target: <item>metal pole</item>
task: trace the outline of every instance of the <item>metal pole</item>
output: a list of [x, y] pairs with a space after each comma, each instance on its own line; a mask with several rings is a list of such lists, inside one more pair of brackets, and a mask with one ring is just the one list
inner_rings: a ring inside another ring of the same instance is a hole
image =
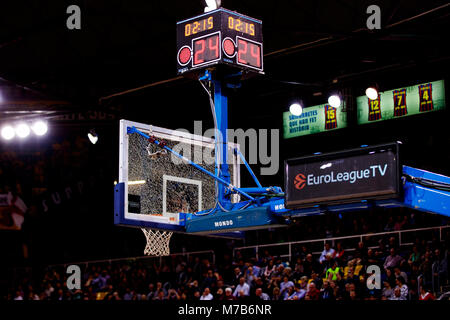
[[[227, 162], [228, 158], [228, 139], [227, 135], [228, 123], [228, 100], [227, 95], [223, 92], [222, 81], [215, 79], [213, 80], [214, 88], [214, 105], [217, 124], [218, 136], [216, 139], [220, 155], [216, 152], [216, 176], [227, 182], [229, 185], [230, 181], [230, 175]], [[218, 202], [223, 205], [230, 202], [225, 199], [225, 188], [222, 184], [218, 184]]]

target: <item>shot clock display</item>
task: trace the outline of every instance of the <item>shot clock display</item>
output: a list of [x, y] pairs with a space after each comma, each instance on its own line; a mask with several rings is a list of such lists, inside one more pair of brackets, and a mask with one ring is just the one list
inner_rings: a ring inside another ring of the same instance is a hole
[[263, 73], [263, 55], [262, 32], [262, 21], [222, 8], [192, 18], [178, 22], [177, 25], [177, 66], [178, 74], [183, 74], [190, 71], [196, 71], [200, 72], [203, 68], [209, 68], [219, 65], [225, 65], [241, 69], [255, 73]]

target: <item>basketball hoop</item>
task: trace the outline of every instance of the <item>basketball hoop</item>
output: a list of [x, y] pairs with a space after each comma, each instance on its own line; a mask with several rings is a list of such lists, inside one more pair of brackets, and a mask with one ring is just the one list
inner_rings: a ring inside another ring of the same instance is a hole
[[147, 242], [144, 251], [144, 255], [159, 256], [166, 256], [170, 255], [170, 250], [169, 245], [171, 237], [174, 232], [168, 231], [164, 231], [160, 230], [150, 229], [141, 228], [145, 235]]
[[167, 154], [167, 150], [164, 149], [156, 151], [157, 152], [152, 152], [151, 149], [152, 144], [149, 144], [146, 149], [147, 149], [148, 154], [150, 158], [150, 159], [154, 160], [159, 158]]

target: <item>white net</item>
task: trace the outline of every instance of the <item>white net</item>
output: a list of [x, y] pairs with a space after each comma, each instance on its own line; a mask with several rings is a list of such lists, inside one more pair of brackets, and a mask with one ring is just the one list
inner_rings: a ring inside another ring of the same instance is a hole
[[147, 242], [144, 251], [144, 255], [159, 256], [166, 256], [170, 255], [170, 250], [169, 245], [171, 237], [174, 232], [150, 229], [141, 228], [145, 235]]

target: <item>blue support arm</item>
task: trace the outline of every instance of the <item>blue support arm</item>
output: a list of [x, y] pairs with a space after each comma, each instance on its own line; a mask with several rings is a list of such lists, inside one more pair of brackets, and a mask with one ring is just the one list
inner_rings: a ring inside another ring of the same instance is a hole
[[262, 188], [262, 186], [254, 173], [250, 167], [244, 156], [242, 154], [239, 149], [235, 148], [234, 150], [236, 154], [238, 154], [245, 165], [248, 171], [252, 177], [256, 184], [259, 188]]
[[430, 212], [448, 216], [450, 216], [450, 177], [406, 166], [403, 166], [404, 182], [404, 205], [418, 210]]

